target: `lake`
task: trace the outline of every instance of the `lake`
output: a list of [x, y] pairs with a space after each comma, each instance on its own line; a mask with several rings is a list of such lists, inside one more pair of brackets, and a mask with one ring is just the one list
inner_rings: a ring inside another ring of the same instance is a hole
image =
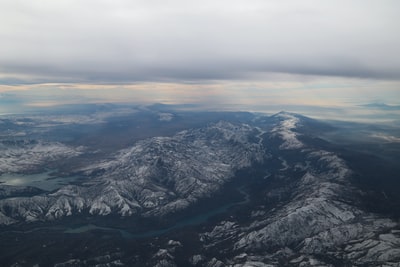
[[76, 180], [78, 178], [77, 176], [65, 177], [60, 177], [52, 175], [54, 172], [54, 170], [50, 170], [45, 172], [36, 174], [26, 174], [6, 173], [0, 176], [0, 184], [16, 186], [30, 186], [38, 188], [43, 190], [50, 191], [57, 189]]

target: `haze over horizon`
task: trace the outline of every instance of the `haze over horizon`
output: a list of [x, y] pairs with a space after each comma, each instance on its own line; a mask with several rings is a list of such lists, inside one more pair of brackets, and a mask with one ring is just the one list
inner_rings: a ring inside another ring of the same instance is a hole
[[0, 266], [114, 266], [151, 267], [346, 266], [400, 266], [400, 0], [167, 0], [0, 0], [0, 185]]
[[[259, 0], [237, 1], [149, 1], [105, 0], [15, 1], [7, 0], [0, 3], [0, 14], [3, 22], [0, 26], [0, 113], [12, 113], [29, 108], [68, 104], [115, 102], [128, 103], [200, 104], [208, 107], [232, 110], [242, 109], [265, 111], [272, 107], [319, 107], [332, 113], [370, 103], [400, 104], [400, 55], [397, 50], [400, 46], [399, 17], [400, 3], [394, 0], [368, 1], [263, 1]], [[392, 116], [398, 115], [398, 109], [393, 109]]]

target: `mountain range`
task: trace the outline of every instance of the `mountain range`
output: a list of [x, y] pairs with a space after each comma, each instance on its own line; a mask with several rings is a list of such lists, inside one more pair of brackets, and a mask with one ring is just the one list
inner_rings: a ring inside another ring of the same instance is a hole
[[[282, 112], [272, 115], [244, 113], [204, 113], [170, 110], [163, 106], [147, 109], [122, 109], [113, 115], [104, 108], [79, 115], [81, 123], [77, 127], [76, 115], [66, 114], [54, 116], [43, 128], [44, 119], [20, 117], [12, 117], [2, 120], [0, 125], [8, 125], [1, 133], [0, 180], [0, 235], [2, 240], [0, 261], [6, 266], [129, 266], [375, 266], [400, 266], [400, 232], [396, 172], [397, 143], [381, 143], [380, 146], [391, 146], [393, 150], [389, 153], [368, 154], [356, 145], [345, 147], [336, 142], [333, 134], [342, 135], [340, 124], [319, 121], [289, 112]], [[370, 162], [374, 162], [374, 155], [384, 164], [374, 174], [363, 176]], [[78, 251], [72, 248], [78, 241], [86, 243], [94, 243], [102, 249]], [[378, 185], [386, 178], [392, 189]], [[26, 240], [23, 254], [17, 240]], [[384, 169], [389, 177], [380, 177], [379, 172]], [[37, 186], [29, 179], [38, 179]], [[46, 259], [36, 256], [39, 251]], [[52, 181], [52, 187], [44, 186]], [[61, 240], [67, 244], [63, 249]]]

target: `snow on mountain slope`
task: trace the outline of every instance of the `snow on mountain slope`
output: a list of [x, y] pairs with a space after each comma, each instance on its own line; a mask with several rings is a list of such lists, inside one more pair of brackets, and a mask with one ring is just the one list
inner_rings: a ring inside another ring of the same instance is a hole
[[284, 142], [280, 145], [280, 149], [298, 149], [303, 147], [303, 143], [297, 139], [297, 135], [299, 134], [292, 130], [294, 130], [299, 122], [299, 118], [294, 115], [290, 113], [285, 112], [281, 112], [273, 116], [282, 120], [271, 130], [272, 136], [279, 136]]
[[[191, 235], [198, 238], [195, 246], [189, 245], [192, 254], [185, 259], [169, 244], [161, 246], [162, 238], [148, 239], [157, 244], [149, 257], [154, 266], [180, 266], [177, 262], [185, 262], [194, 266], [400, 266], [400, 224], [389, 217], [372, 213], [364, 208], [360, 195], [367, 194], [350, 182], [355, 173], [341, 155], [321, 146], [308, 136], [319, 123], [314, 121], [304, 130], [304, 117], [291, 113], [281, 112], [273, 116], [252, 121], [248, 124], [221, 122], [199, 128], [186, 130], [169, 137], [161, 136], [142, 140], [129, 147], [80, 169], [81, 174], [87, 179], [80, 185], [66, 185], [51, 193], [41, 193], [28, 197], [19, 196], [21, 189], [4, 188], [0, 202], [0, 223], [6, 225], [24, 222], [49, 221], [79, 214], [91, 215], [145, 216], [158, 217], [188, 208], [200, 199], [211, 196], [223, 187], [225, 183], [234, 177], [236, 172], [256, 165], [269, 175], [256, 176], [256, 184], [245, 184], [246, 200], [238, 204], [238, 213], [233, 212], [198, 228], [202, 232]], [[54, 149], [54, 155], [73, 155], [73, 151], [63, 154]], [[182, 243], [177, 241], [180, 247], [185, 246], [184, 237]]]
[[107, 215], [111, 213], [118, 213], [123, 216], [141, 213], [145, 216], [161, 215], [184, 209], [201, 198], [209, 196], [218, 190], [227, 181], [234, 176], [236, 171], [249, 166], [254, 162], [263, 160], [264, 151], [259, 143], [253, 143], [249, 140], [260, 132], [247, 125], [235, 125], [225, 122], [221, 122], [205, 128], [183, 131], [172, 137], [157, 137], [139, 141], [132, 147], [121, 151], [109, 160], [94, 164], [82, 170], [90, 179], [81, 186], [70, 185], [65, 186], [53, 193], [34, 197], [18, 198], [0, 200], [0, 210], [3, 214], [12, 218], [22, 218], [27, 221], [56, 219], [61, 217], [88, 210], [90, 214]]
[[52, 142], [36, 141], [30, 140], [32, 141], [6, 141], [0, 142], [0, 173], [11, 173], [28, 172], [34, 170], [39, 167], [50, 162], [64, 158], [74, 157], [80, 155], [84, 149], [83, 147], [74, 148], [57, 142]]
[[[400, 246], [399, 224], [391, 219], [370, 213], [361, 208], [359, 197], [362, 193], [349, 182], [353, 174], [346, 162], [333, 152], [317, 149], [299, 141], [296, 137], [298, 133], [293, 132], [300, 119], [291, 114], [281, 113], [274, 115], [283, 119], [270, 132], [272, 136], [279, 136], [281, 141], [274, 145], [281, 150], [292, 150], [289, 157], [285, 159], [285, 154], [271, 154], [272, 158], [278, 158], [285, 166], [275, 178], [285, 181], [280, 188], [265, 189], [265, 199], [278, 195], [281, 200], [271, 209], [263, 205], [251, 207], [251, 218], [245, 223], [239, 223], [234, 220], [221, 222], [209, 232], [201, 233], [199, 238], [205, 248], [205, 252], [222, 250], [222, 255], [235, 255], [222, 260], [221, 266], [341, 266], [355, 264], [364, 266], [377, 266], [383, 264], [387, 266], [399, 266], [400, 258]], [[303, 173], [297, 179], [295, 173]]]

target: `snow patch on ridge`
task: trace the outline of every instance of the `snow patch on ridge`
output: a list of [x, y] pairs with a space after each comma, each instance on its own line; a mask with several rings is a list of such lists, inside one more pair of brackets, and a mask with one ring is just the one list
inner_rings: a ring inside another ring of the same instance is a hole
[[69, 158], [81, 155], [84, 149], [85, 148], [81, 147], [74, 148], [58, 142], [30, 141], [17, 142], [0, 142], [0, 149], [2, 152], [0, 155], [0, 173], [17, 173], [32, 169], [39, 165], [63, 158]]
[[299, 119], [291, 114], [282, 112], [276, 115], [276, 116], [283, 119], [285, 119], [278, 124], [278, 125], [273, 128], [271, 132], [275, 135], [279, 136], [284, 142], [280, 145], [280, 149], [286, 150], [293, 149], [298, 149], [304, 147], [304, 144], [297, 139], [297, 137], [298, 133], [294, 132], [293, 129], [296, 129], [298, 122], [299, 124]]
[[[17, 220], [21, 218], [31, 221], [38, 220], [52, 220], [82, 212], [87, 212], [91, 215], [107, 215], [112, 213], [127, 216], [139, 213], [144, 216], [158, 216], [184, 209], [201, 198], [209, 196], [218, 190], [226, 182], [234, 176], [237, 170], [248, 167], [255, 162], [261, 162], [265, 153], [261, 143], [254, 143], [254, 138], [259, 132], [245, 124], [233, 124], [225, 122], [221, 122], [202, 128], [183, 131], [171, 137], [154, 137], [138, 141], [134, 146], [121, 150], [110, 157], [81, 169], [82, 173], [91, 179], [80, 185], [70, 185], [64, 186], [52, 193], [40, 196], [8, 198], [0, 200], [0, 212], [6, 211], [8, 207], [13, 207], [13, 213], [10, 218]], [[54, 148], [54, 143], [47, 159], [58, 156], [73, 155], [78, 152], [60, 144]], [[40, 149], [33, 144], [32, 151], [47, 155], [46, 151], [51, 149]], [[16, 158], [24, 158], [21, 152]], [[4, 221], [8, 222], [6, 217]]]

